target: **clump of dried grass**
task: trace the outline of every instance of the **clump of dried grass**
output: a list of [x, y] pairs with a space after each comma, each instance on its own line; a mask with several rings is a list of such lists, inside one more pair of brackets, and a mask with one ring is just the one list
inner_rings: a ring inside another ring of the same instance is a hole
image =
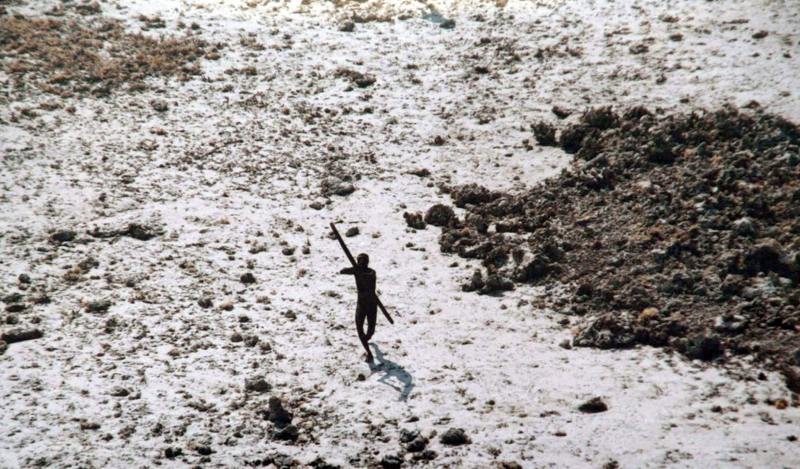
[[156, 38], [125, 32], [119, 21], [101, 20], [85, 23], [72, 19], [44, 19], [15, 15], [0, 18], [0, 64], [15, 78], [17, 87], [24, 87], [31, 83], [45, 91], [65, 96], [87, 92], [97, 95], [104, 95], [124, 86], [131, 90], [144, 89], [144, 78], [152, 76], [176, 76], [183, 81], [202, 72], [198, 62], [202, 58], [212, 59], [220, 57], [216, 51], [221, 45], [214, 47], [199, 39], [190, 37], [166, 37]]

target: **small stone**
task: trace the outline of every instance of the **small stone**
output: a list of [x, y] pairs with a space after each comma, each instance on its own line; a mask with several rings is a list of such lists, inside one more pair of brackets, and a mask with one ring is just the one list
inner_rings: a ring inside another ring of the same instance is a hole
[[289, 441], [295, 441], [299, 436], [299, 432], [296, 426], [290, 424], [280, 429], [273, 434], [273, 438], [278, 440]]
[[412, 441], [417, 438], [420, 434], [420, 430], [415, 430], [401, 429], [399, 438], [401, 443], [408, 443]]
[[246, 378], [244, 387], [247, 392], [265, 393], [271, 391], [271, 385], [264, 379], [260, 377], [255, 377], [253, 378]]
[[52, 234], [50, 238], [54, 241], [61, 243], [68, 242], [74, 240], [77, 235], [77, 233], [73, 231], [69, 230], [59, 230]]
[[433, 145], [436, 146], [441, 146], [445, 144], [446, 142], [445, 138], [439, 135], [435, 136], [432, 142]]
[[354, 185], [350, 183], [339, 183], [333, 190], [333, 194], [341, 196], [346, 196], [353, 193], [355, 189]]
[[380, 464], [383, 469], [400, 469], [403, 463], [403, 459], [399, 456], [395, 455], [386, 455], [381, 459]]
[[278, 427], [281, 428], [290, 424], [293, 418], [292, 414], [284, 408], [281, 400], [277, 397], [270, 397], [268, 405], [269, 409], [266, 414], [266, 418]]
[[4, 354], [8, 347], [8, 345], [6, 341], [4, 340], [0, 340], [0, 355]]
[[360, 234], [360, 231], [358, 227], [351, 227], [345, 232], [345, 236], [348, 237], [352, 237], [356, 236]]
[[164, 454], [167, 459], [174, 459], [179, 456], [183, 455], [183, 450], [180, 448], [171, 448], [171, 447], [165, 449]]
[[565, 349], [569, 350], [572, 348], [571, 341], [570, 339], [563, 339], [559, 344], [560, 347]]
[[31, 283], [31, 279], [29, 276], [29, 275], [23, 273], [18, 276], [18, 279], [19, 283], [24, 284], [29, 284]]
[[116, 397], [125, 397], [129, 395], [130, 391], [127, 389], [123, 387], [115, 387], [110, 391], [110, 395]]
[[8, 344], [25, 341], [38, 339], [43, 337], [43, 333], [38, 329], [12, 329], [0, 335], [0, 339]]
[[433, 226], [444, 227], [448, 226], [456, 220], [456, 215], [451, 207], [443, 204], [435, 204], [427, 210], [424, 218], [424, 222], [433, 225]]
[[213, 306], [213, 302], [211, 298], [205, 297], [200, 299], [199, 299], [197, 303], [202, 308], [207, 309], [212, 307]]
[[523, 469], [523, 467], [518, 463], [514, 461], [504, 461], [499, 463], [499, 469]]
[[81, 430], [97, 430], [101, 428], [100, 424], [95, 422], [89, 422], [83, 421], [85, 422], [81, 422], [80, 427]]
[[686, 355], [692, 358], [708, 361], [720, 356], [723, 354], [722, 344], [718, 338], [710, 336], [701, 335], [697, 335], [689, 339], [686, 350]]
[[294, 254], [295, 250], [295, 248], [293, 247], [284, 247], [281, 252], [282, 252], [283, 255], [289, 256]]
[[421, 435], [418, 435], [415, 439], [409, 442], [406, 446], [406, 450], [411, 453], [420, 452], [424, 450], [429, 442], [428, 438]]
[[100, 314], [105, 313], [109, 310], [113, 303], [109, 300], [93, 300], [86, 304], [85, 308], [87, 312], [91, 313]]
[[339, 31], [344, 32], [353, 32], [355, 28], [355, 23], [351, 21], [347, 21], [340, 26]]
[[445, 445], [452, 446], [458, 446], [471, 443], [471, 442], [462, 428], [451, 428], [444, 432], [440, 438], [441, 443]]
[[169, 109], [169, 105], [166, 101], [162, 100], [155, 100], [155, 99], [150, 102], [151, 106], [155, 111], [160, 112], [164, 112], [168, 110]]
[[323, 207], [324, 209], [324, 203], [319, 201], [316, 201], [309, 204], [309, 207], [315, 210], [321, 210]]
[[764, 30], [760, 30], [752, 35], [752, 38], [757, 39], [762, 39], [768, 36], [769, 33], [768, 32]]
[[252, 273], [250, 272], [246, 272], [240, 276], [240, 279], [241, 283], [248, 284], [252, 284], [256, 283], [256, 279]]
[[6, 306], [5, 311], [11, 313], [16, 313], [24, 311], [28, 307], [24, 304], [8, 304], [10, 305]]
[[756, 233], [754, 224], [751, 218], [747, 217], [742, 217], [733, 222], [733, 231], [737, 234], [741, 236], [752, 236]]
[[454, 29], [456, 25], [456, 24], [455, 20], [451, 19], [447, 19], [443, 21], [439, 25], [441, 29]]
[[595, 397], [581, 404], [578, 408], [578, 410], [584, 413], [597, 413], [604, 412], [608, 410], [608, 408], [604, 401], [599, 397]]
[[403, 216], [406, 222], [407, 226], [414, 229], [426, 229], [426, 224], [421, 213], [417, 212], [404, 212]]
[[242, 342], [244, 339], [242, 335], [240, 333], [236, 332], [230, 336], [230, 341], [235, 343]]
[[198, 454], [205, 456], [211, 455], [214, 452], [209, 446], [205, 445], [200, 445], [202, 446], [198, 446], [194, 449], [196, 450]]

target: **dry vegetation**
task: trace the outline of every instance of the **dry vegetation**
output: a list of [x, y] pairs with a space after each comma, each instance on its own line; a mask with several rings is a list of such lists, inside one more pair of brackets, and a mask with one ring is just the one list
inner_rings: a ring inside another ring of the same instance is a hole
[[222, 45], [213, 46], [193, 37], [168, 37], [154, 38], [139, 34], [126, 33], [119, 22], [104, 19], [87, 22], [76, 19], [60, 19], [32, 18], [20, 15], [0, 17], [0, 63], [13, 78], [13, 88], [21, 91], [32, 85], [45, 91], [66, 97], [76, 93], [89, 93], [101, 96], [123, 86], [133, 91], [145, 88], [144, 79], [150, 76], [176, 76], [183, 81], [200, 73], [199, 58], [218, 59], [217, 51]]

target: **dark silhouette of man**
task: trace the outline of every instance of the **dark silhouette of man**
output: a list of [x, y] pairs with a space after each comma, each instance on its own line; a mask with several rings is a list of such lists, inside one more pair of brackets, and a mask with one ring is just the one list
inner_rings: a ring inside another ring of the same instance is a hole
[[[354, 275], [355, 277], [358, 295], [355, 320], [359, 339], [366, 352], [366, 361], [371, 364], [374, 360], [368, 344], [375, 331], [377, 312], [376, 279], [376, 274], [374, 270], [368, 267], [369, 261], [368, 254], [362, 253], [357, 256], [357, 261], [355, 267], [346, 268], [341, 270], [339, 274]], [[365, 334], [364, 330], [364, 324], [365, 318], [367, 321], [367, 330]]]

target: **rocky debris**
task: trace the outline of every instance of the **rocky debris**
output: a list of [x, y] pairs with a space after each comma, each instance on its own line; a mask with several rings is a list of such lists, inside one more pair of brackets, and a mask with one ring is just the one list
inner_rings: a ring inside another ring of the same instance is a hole
[[404, 212], [403, 216], [405, 220], [407, 225], [411, 228], [418, 229], [426, 229], [426, 224], [421, 213], [417, 212], [410, 213], [408, 212]]
[[240, 276], [240, 282], [244, 284], [252, 284], [256, 283], [256, 279], [254, 275], [250, 272], [246, 272]]
[[443, 204], [435, 204], [426, 211], [424, 218], [425, 223], [435, 226], [443, 227], [448, 226], [452, 223], [457, 220], [455, 213], [451, 207]]
[[585, 402], [578, 406], [578, 411], [585, 413], [598, 413], [607, 411], [608, 407], [604, 401], [599, 397], [594, 397]]
[[169, 447], [164, 450], [164, 455], [166, 458], [171, 460], [183, 455], [183, 451], [181, 448], [175, 447]]
[[557, 105], [554, 105], [551, 110], [552, 111], [554, 115], [560, 119], [564, 119], [571, 115], [572, 111], [568, 109], [566, 109]]
[[71, 241], [75, 239], [78, 234], [74, 231], [70, 230], [59, 230], [50, 235], [50, 239], [55, 242], [62, 243]]
[[295, 247], [287, 247], [289, 246], [282, 248], [281, 253], [286, 256], [290, 256], [294, 254], [295, 250]]
[[272, 387], [264, 378], [260, 377], [254, 377], [245, 379], [244, 388], [246, 392], [265, 393], [270, 391]]
[[4, 340], [0, 340], [0, 355], [4, 354], [6, 351], [8, 347], [8, 343]]
[[152, 109], [158, 112], [165, 112], [169, 109], [169, 105], [167, 101], [159, 99], [155, 99], [150, 102]]
[[0, 334], [0, 340], [4, 341], [7, 344], [38, 339], [43, 337], [42, 331], [38, 329], [13, 329]]
[[768, 32], [764, 30], [760, 30], [753, 34], [752, 33], [752, 38], [757, 39], [762, 39], [768, 36], [769, 33]]
[[462, 428], [450, 428], [442, 434], [440, 438], [441, 443], [448, 446], [458, 446], [471, 443], [471, 441]]
[[126, 388], [119, 386], [112, 388], [112, 390], [108, 394], [114, 397], [126, 397], [130, 395], [130, 391]]
[[31, 280], [30, 276], [24, 273], [18, 275], [18, 282], [21, 284], [30, 284]]
[[213, 302], [211, 298], [207, 297], [202, 297], [204, 298], [199, 299], [197, 303], [201, 308], [207, 309], [213, 307]]
[[645, 53], [649, 51], [649, 47], [645, 44], [636, 44], [629, 47], [629, 52], [632, 54], [636, 55]]
[[498, 468], [501, 469], [523, 469], [522, 464], [521, 466], [518, 462], [512, 461], [502, 461], [498, 463]]
[[16, 304], [10, 304], [6, 306], [5, 311], [9, 313], [17, 313], [25, 311], [27, 309], [27, 305], [19, 303], [14, 303]]
[[164, 233], [163, 228], [152, 224], [133, 222], [127, 224], [123, 227], [103, 226], [105, 227], [95, 227], [89, 234], [96, 238], [111, 238], [123, 236], [132, 238], [143, 241], [149, 240]]
[[344, 32], [353, 32], [355, 29], [355, 23], [351, 21], [346, 21], [339, 27], [339, 31]]
[[430, 176], [431, 174], [430, 170], [426, 168], [418, 168], [409, 172], [409, 174], [417, 176], [422, 178]]
[[[800, 344], [800, 195], [800, 160], [800, 133], [796, 124], [758, 109], [743, 111], [728, 106], [712, 112], [657, 116], [640, 106], [619, 111], [606, 107], [590, 110], [558, 131], [558, 145], [576, 157], [569, 169], [537, 186], [516, 194], [498, 192], [473, 184], [449, 188], [453, 204], [466, 212], [443, 227], [439, 242], [442, 252], [482, 261], [483, 271], [474, 274], [462, 289], [484, 293], [493, 275], [518, 283], [542, 284], [555, 283], [578, 286], [573, 296], [551, 297], [555, 309], [586, 317], [577, 327], [573, 345], [614, 348], [643, 344], [672, 347], [692, 357], [708, 360], [724, 356], [723, 351], [774, 358], [766, 361], [778, 368]], [[706, 330], [716, 331], [720, 336], [710, 336]], [[768, 338], [770, 347], [759, 345]]]
[[351, 227], [346, 230], [345, 235], [347, 237], [354, 237], [360, 234], [360, 229], [357, 227]]

